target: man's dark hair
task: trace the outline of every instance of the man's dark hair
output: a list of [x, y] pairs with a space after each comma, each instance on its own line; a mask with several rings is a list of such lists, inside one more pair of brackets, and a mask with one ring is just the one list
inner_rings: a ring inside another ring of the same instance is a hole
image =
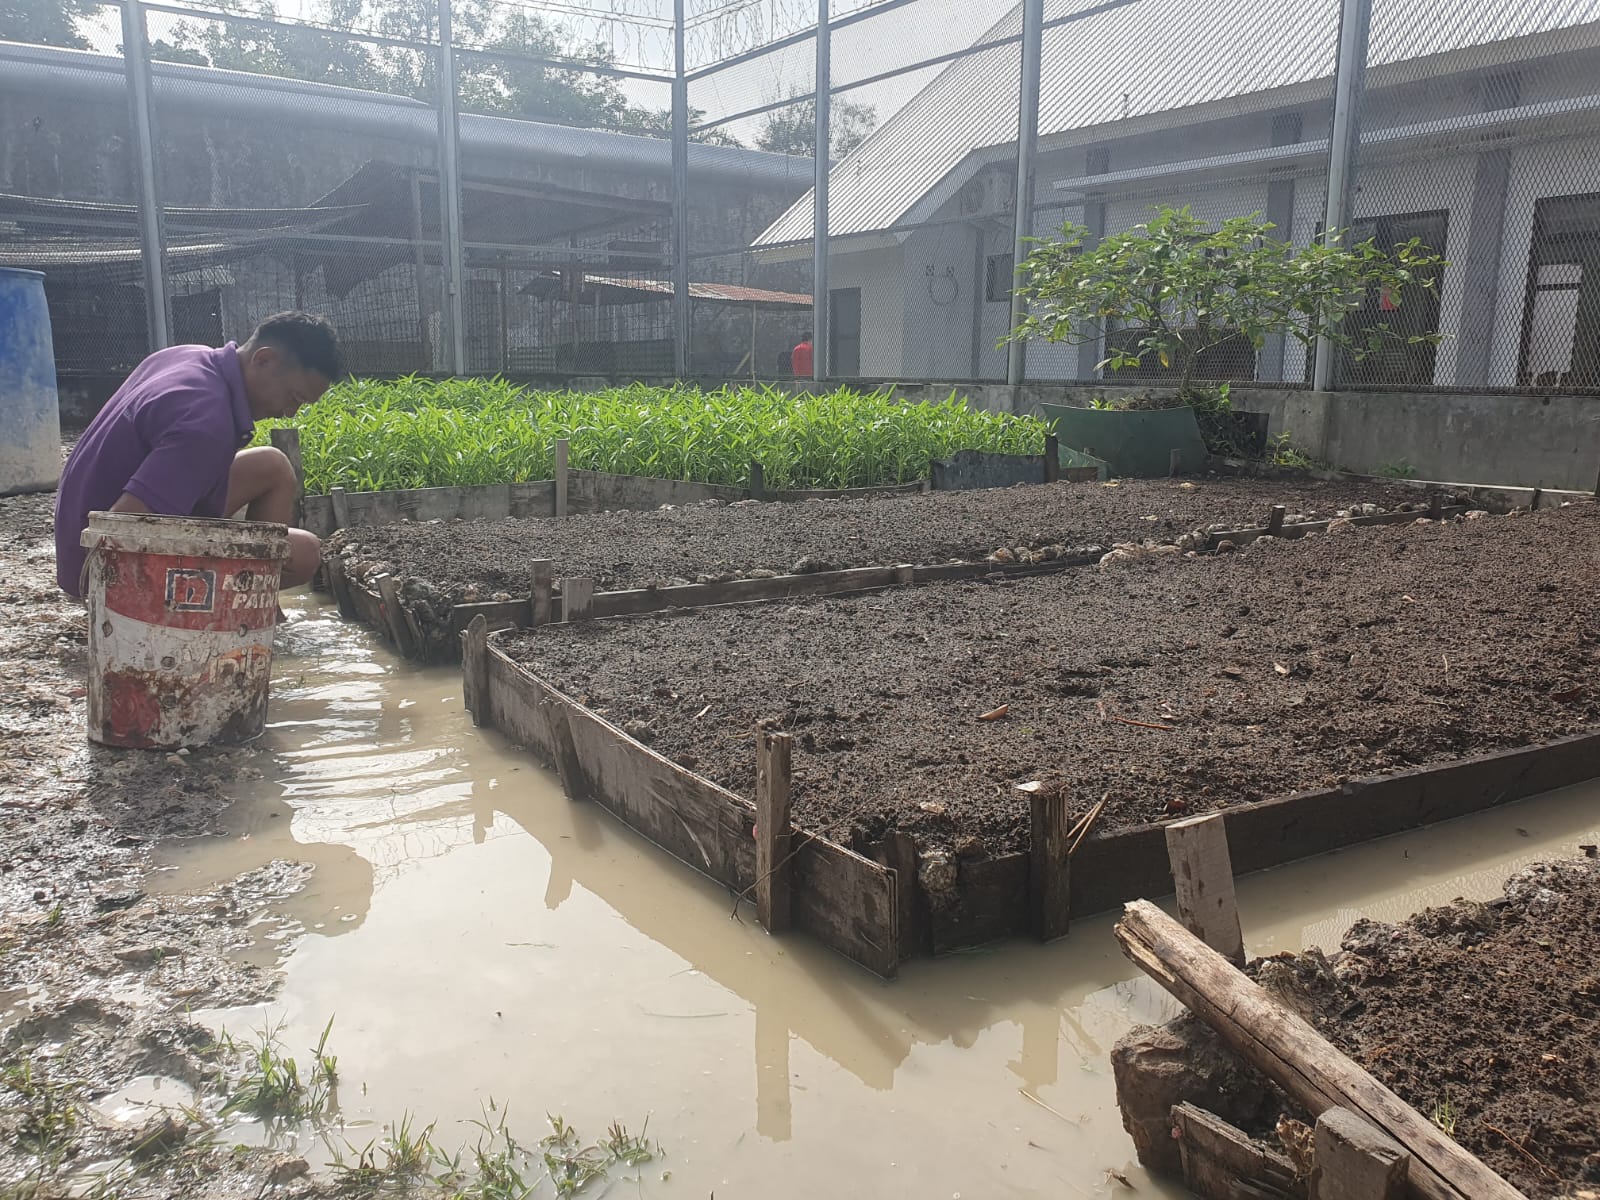
[[293, 357], [301, 366], [316, 371], [332, 382], [338, 382], [345, 377], [346, 371], [334, 326], [323, 317], [301, 311], [290, 311], [269, 316], [258, 325], [249, 340], [256, 345], [271, 345]]

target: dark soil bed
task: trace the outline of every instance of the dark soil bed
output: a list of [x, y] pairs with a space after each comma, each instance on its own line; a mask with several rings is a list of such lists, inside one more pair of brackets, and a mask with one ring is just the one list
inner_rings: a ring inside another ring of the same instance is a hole
[[1188, 558], [1173, 549], [1053, 576], [894, 589], [855, 597], [715, 608], [674, 615], [555, 626], [508, 636], [502, 645], [532, 670], [679, 762], [746, 796], [753, 793], [755, 723], [769, 721], [795, 733], [795, 819], [863, 850], [894, 828], [911, 831], [924, 847], [990, 855], [1025, 847], [1028, 813], [1012, 786], [1035, 778], [1060, 782], [1079, 811], [1109, 793], [1100, 831], [1551, 739], [1595, 724], [1600, 702], [1588, 684], [1600, 649], [1599, 508], [1584, 505], [1527, 515], [1371, 528], [1345, 527], [1301, 541], [1265, 539], [1236, 555]]
[[1484, 904], [1464, 901], [1424, 912], [1397, 926], [1362, 920], [1348, 932], [1331, 971], [1335, 987], [1307, 989], [1316, 998], [1313, 1020], [1331, 1040], [1529, 1197], [1570, 1196], [1576, 1188], [1600, 1186], [1600, 861], [1586, 858], [1532, 867], [1508, 879], [1503, 898]]
[[1426, 496], [1398, 485], [1212, 478], [1194, 481], [1150, 480], [1044, 485], [863, 500], [714, 504], [556, 519], [434, 522], [348, 529], [333, 536], [329, 548], [344, 555], [358, 577], [387, 571], [400, 581], [406, 603], [427, 623], [443, 624], [453, 603], [526, 597], [531, 586], [530, 561], [552, 560], [557, 575], [590, 575], [598, 591], [726, 580], [750, 575], [952, 561], [980, 561], [999, 550], [1052, 557], [1064, 550], [1150, 540], [1174, 543], [1199, 529], [1260, 526], [1274, 503], [1286, 505], [1289, 521], [1324, 519], [1363, 502], [1388, 511], [1407, 505], [1426, 509]]

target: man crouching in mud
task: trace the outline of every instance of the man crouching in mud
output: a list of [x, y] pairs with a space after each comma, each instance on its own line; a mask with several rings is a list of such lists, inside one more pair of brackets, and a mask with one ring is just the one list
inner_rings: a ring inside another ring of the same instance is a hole
[[[113, 395], [76, 444], [63, 470], [55, 506], [57, 580], [64, 592], [80, 597], [86, 552], [79, 544], [91, 511], [224, 518], [244, 510], [247, 520], [290, 524], [299, 485], [292, 466], [283, 452], [271, 447], [248, 448], [257, 420], [289, 417], [321, 397], [345, 373], [335, 331], [327, 320], [302, 312], [288, 312], [266, 318], [243, 345], [171, 347], [148, 356]], [[307, 530], [290, 528], [290, 554], [281, 574], [281, 589], [309, 583], [320, 562], [321, 541]]]

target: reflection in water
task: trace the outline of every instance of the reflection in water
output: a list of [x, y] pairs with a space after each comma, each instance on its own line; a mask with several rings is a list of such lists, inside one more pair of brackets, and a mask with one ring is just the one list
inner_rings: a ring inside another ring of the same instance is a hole
[[[456, 670], [411, 668], [310, 602], [282, 634], [263, 780], [242, 780], [226, 836], [173, 847], [165, 886], [184, 889], [284, 857], [318, 865], [306, 891], [282, 903], [282, 917], [311, 931], [287, 958], [285, 990], [273, 1008], [292, 1050], [311, 1043], [331, 1014], [342, 1073], [368, 1090], [347, 1089], [345, 1119], [380, 1124], [408, 1110], [448, 1131], [490, 1097], [510, 1105], [514, 1125], [535, 1133], [545, 1112], [558, 1112], [595, 1134], [614, 1116], [650, 1124], [669, 1152], [672, 1181], [645, 1180], [648, 1194], [797, 1196], [889, 1189], [911, 1196], [1113, 1195], [1108, 1167], [1130, 1176], [1144, 1195], [1171, 1195], [1136, 1170], [1114, 1106], [1107, 1053], [1126, 1027], [1171, 1016], [1176, 1006], [1116, 953], [1109, 916], [1078, 921], [1069, 940], [1045, 948], [1025, 943], [905, 967], [900, 982], [886, 985], [800, 938], [769, 939], [723, 890], [656, 853], [592, 806], [568, 803], [550, 777], [462, 714]], [[1396, 918], [1423, 904], [1496, 891], [1509, 863], [1596, 839], [1586, 796], [1558, 796], [1243, 880], [1240, 901], [1254, 952], [1298, 947], [1303, 934], [1327, 946], [1360, 913]], [[260, 1024], [256, 1013], [227, 1013], [229, 1025]]]

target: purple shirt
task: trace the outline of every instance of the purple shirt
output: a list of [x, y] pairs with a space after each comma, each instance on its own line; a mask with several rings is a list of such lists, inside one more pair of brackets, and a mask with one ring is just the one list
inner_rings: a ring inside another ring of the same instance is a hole
[[223, 518], [234, 454], [251, 441], [253, 427], [236, 346], [231, 343], [219, 348], [189, 345], [169, 348], [146, 357], [111, 398], [77, 442], [63, 470], [56, 498], [55, 527], [58, 584], [68, 593], [79, 596], [82, 566], [86, 555], [79, 542], [90, 512], [109, 509], [125, 491], [140, 500], [155, 514]]

